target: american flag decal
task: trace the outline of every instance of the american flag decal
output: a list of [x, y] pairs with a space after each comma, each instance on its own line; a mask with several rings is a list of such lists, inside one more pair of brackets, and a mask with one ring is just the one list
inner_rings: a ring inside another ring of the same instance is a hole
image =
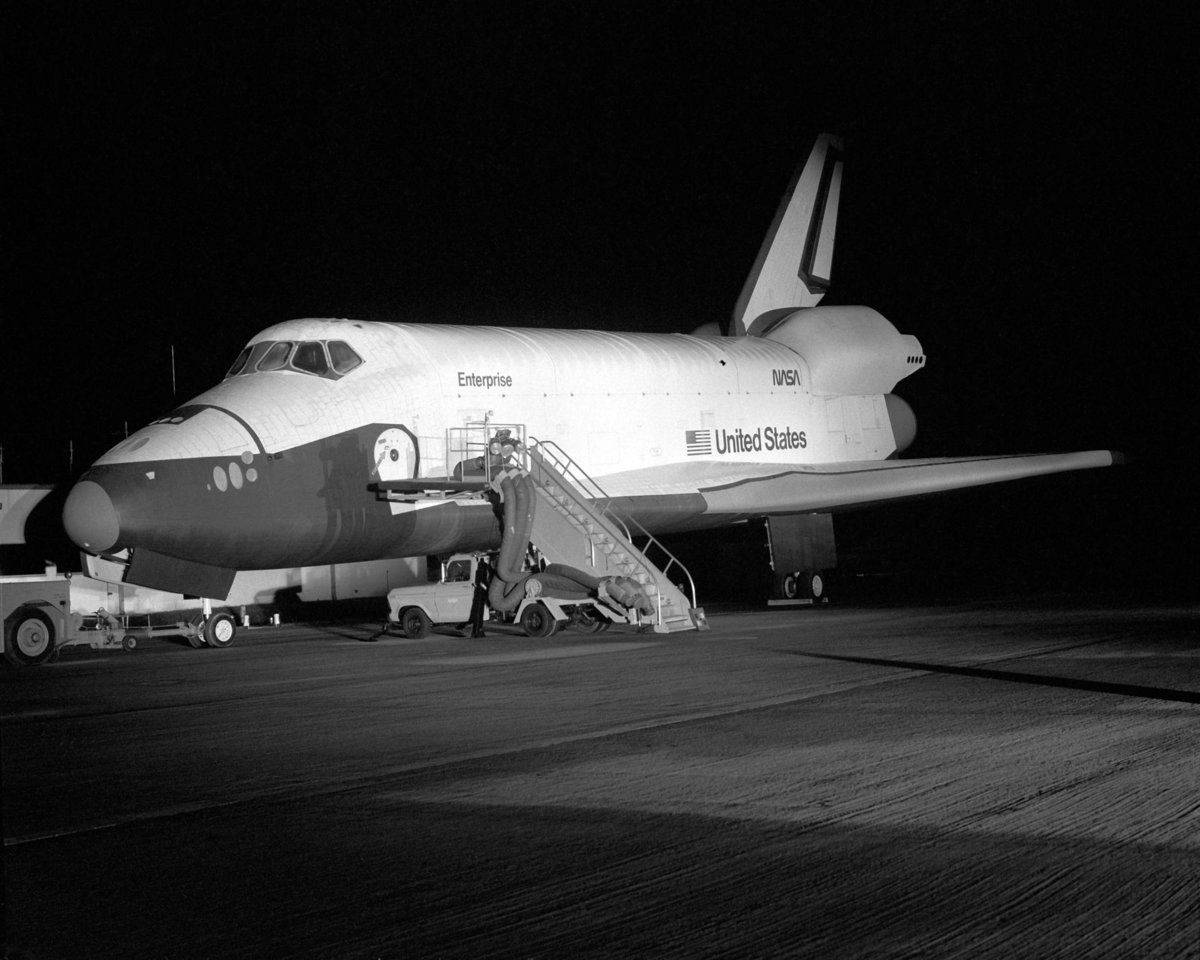
[[712, 455], [712, 432], [709, 428], [700, 430], [685, 430], [686, 447], [688, 456], [699, 455]]

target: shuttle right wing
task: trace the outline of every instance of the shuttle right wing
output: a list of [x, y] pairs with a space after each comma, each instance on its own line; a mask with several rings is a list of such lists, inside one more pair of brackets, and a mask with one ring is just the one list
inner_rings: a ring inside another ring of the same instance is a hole
[[600, 479], [609, 495], [635, 509], [641, 491], [654, 491], [648, 499], [666, 507], [666, 500], [686, 497], [692, 509], [701, 508], [703, 514], [754, 516], [836, 511], [973, 487], [1069, 471], [1105, 467], [1121, 462], [1120, 454], [1106, 450], [1050, 454], [846, 462], [806, 466], [788, 464], [695, 462], [672, 469], [673, 477], [650, 476], [651, 471], [633, 471]]

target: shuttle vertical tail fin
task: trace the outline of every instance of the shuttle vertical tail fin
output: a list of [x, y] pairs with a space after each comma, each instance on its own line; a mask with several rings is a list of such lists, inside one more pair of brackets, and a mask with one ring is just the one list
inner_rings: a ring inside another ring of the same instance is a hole
[[843, 168], [841, 140], [831, 135], [824, 134], [818, 137], [805, 163], [798, 168], [782, 200], [734, 309], [730, 333], [734, 336], [757, 334], [782, 311], [817, 305], [829, 286]]

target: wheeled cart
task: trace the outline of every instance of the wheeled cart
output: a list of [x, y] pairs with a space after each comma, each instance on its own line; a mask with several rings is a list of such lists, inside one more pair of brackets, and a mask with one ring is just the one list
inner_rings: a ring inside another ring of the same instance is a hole
[[205, 601], [203, 610], [187, 620], [163, 625], [131, 626], [128, 618], [113, 615], [102, 608], [91, 614], [72, 612], [70, 597], [70, 574], [48, 573], [35, 575], [0, 577], [0, 614], [3, 618], [4, 659], [13, 666], [34, 666], [54, 661], [64, 647], [84, 644], [94, 649], [134, 650], [139, 641], [157, 637], [182, 636], [194, 647], [226, 647], [233, 643], [238, 627], [232, 615], [226, 612], [212, 612], [210, 603]]

